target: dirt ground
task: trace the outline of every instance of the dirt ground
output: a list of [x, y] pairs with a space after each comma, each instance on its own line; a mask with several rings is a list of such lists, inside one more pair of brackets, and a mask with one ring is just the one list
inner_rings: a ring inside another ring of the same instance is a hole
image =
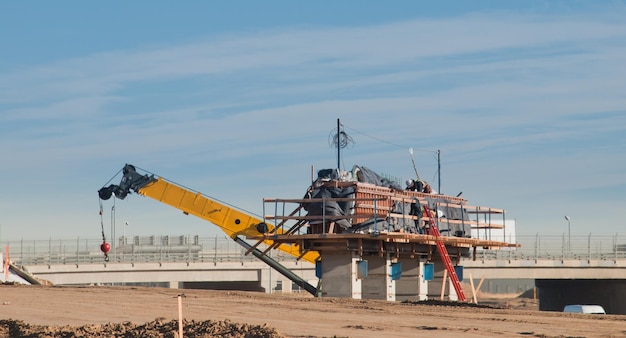
[[314, 298], [308, 295], [267, 294], [251, 292], [199, 290], [184, 290], [138, 287], [67, 287], [12, 285], [0, 285], [0, 337], [178, 337], [178, 295], [184, 294], [182, 298], [183, 337], [431, 337], [626, 337], [626, 316], [612, 315], [581, 315], [539, 311], [536, 300], [522, 297], [489, 297], [478, 294], [478, 305], [435, 302], [418, 303], [326, 298]]

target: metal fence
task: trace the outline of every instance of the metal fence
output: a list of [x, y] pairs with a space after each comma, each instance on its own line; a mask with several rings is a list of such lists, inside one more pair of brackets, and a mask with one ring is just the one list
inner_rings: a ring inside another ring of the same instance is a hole
[[592, 235], [594, 234], [572, 236], [564, 235], [543, 235], [537, 234], [533, 236], [516, 236], [517, 242], [522, 246], [519, 248], [504, 248], [500, 250], [480, 250], [477, 256], [483, 259], [533, 260], [563, 260], [567, 259], [580, 260], [590, 260], [594, 259], [613, 260], [626, 258], [626, 235]]
[[[214, 262], [235, 262], [254, 261], [257, 259], [251, 254], [247, 254], [245, 249], [226, 236], [205, 237], [193, 236], [151, 236], [137, 237], [120, 237], [112, 246], [109, 256], [109, 262]], [[481, 248], [477, 250], [477, 258], [488, 260], [494, 259], [517, 260], [559, 260], [570, 259], [585, 260], [598, 259], [613, 260], [626, 258], [626, 235], [599, 236], [590, 234], [586, 236], [544, 235], [537, 235], [531, 236], [516, 236], [516, 240], [522, 246], [518, 248], [504, 248], [497, 250], [486, 250]], [[100, 250], [101, 239], [75, 239], [23, 240], [6, 242], [11, 262], [20, 265], [98, 263], [104, 261], [104, 255]], [[292, 260], [296, 258], [278, 250], [270, 250], [267, 254], [278, 260]], [[258, 248], [264, 251], [264, 244]]]
[[[151, 262], [241, 262], [258, 260], [251, 254], [247, 254], [245, 249], [228, 237], [224, 236], [219, 236], [203, 238], [198, 236], [152, 236], [140, 237], [120, 237], [116, 243], [111, 243], [111, 249], [108, 254], [109, 262], [126, 262], [130, 263]], [[7, 242], [10, 260], [18, 265], [100, 263], [105, 261], [105, 255], [100, 249], [103, 240], [75, 238], [75, 239], [24, 240]], [[281, 251], [272, 250], [266, 253], [274, 258], [287, 260], [295, 258]], [[261, 245], [260, 250], [264, 250]]]

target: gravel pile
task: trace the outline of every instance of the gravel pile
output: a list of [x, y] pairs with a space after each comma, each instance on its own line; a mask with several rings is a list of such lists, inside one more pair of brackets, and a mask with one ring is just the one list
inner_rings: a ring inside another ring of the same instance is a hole
[[[18, 320], [0, 320], [0, 338], [32, 338], [65, 337], [107, 337], [142, 338], [146, 337], [165, 338], [178, 338], [179, 327], [177, 320], [168, 321], [160, 319], [143, 324], [136, 324], [129, 322], [122, 323], [92, 324], [77, 327], [69, 326], [49, 326], [31, 325]], [[284, 338], [287, 337], [279, 333], [273, 328], [266, 326], [243, 324], [227, 321], [191, 321], [183, 320], [183, 337], [188, 338], [209, 338], [213, 337], [236, 338]]]

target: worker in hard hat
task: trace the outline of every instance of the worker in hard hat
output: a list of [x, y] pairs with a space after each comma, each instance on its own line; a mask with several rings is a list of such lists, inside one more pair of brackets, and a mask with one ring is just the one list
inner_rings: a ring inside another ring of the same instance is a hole
[[423, 192], [424, 184], [424, 182], [420, 180], [418, 180], [410, 179], [406, 181], [406, 186], [407, 184], [406, 190], [421, 192]]
[[[416, 202], [418, 200], [414, 200], [410, 205], [409, 215], [418, 217], [415, 220], [416, 233], [422, 233], [422, 228], [420, 220], [422, 212], [420, 206]], [[405, 190], [422, 192], [423, 186], [421, 180], [416, 180], [410, 179], [405, 182], [407, 186]]]

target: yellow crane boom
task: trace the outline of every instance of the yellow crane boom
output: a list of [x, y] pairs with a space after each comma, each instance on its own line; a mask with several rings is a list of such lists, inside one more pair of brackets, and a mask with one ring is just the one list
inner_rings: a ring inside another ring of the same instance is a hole
[[[122, 170], [123, 176], [119, 185], [110, 185], [102, 188], [98, 191], [100, 199], [107, 200], [112, 196], [123, 199], [133, 191], [140, 195], [149, 197], [180, 210], [184, 213], [194, 215], [210, 222], [217, 226], [230, 237], [256, 256], [284, 274], [291, 271], [280, 271], [281, 267], [272, 266], [278, 262], [270, 262], [271, 258], [266, 256], [257, 249], [244, 241], [239, 236], [250, 238], [261, 236], [265, 233], [274, 233], [279, 235], [285, 233], [282, 228], [276, 228], [260, 219], [246, 213], [236, 208], [166, 180], [160, 176], [156, 178], [152, 175], [138, 173], [133, 165], [126, 164]], [[265, 239], [263, 243], [310, 263], [315, 263], [320, 257], [318, 251], [304, 251], [296, 244], [282, 243], [278, 245], [269, 239]], [[308, 290], [308, 286], [304, 287], [310, 292], [315, 290]]]

